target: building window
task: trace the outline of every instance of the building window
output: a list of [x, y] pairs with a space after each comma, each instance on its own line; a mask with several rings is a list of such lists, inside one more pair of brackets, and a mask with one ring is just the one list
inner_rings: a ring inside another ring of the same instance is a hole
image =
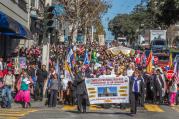
[[31, 7], [35, 7], [35, 0], [31, 0]]
[[10, 0], [14, 3], [17, 3], [17, 1], [15, 0]]
[[18, 5], [23, 11], [27, 12], [27, 4], [26, 6], [27, 2], [26, 4], [25, 0], [18, 0]]

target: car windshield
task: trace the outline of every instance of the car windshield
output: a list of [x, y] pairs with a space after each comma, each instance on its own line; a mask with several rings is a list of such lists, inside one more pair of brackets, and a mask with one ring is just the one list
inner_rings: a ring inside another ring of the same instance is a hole
[[161, 61], [169, 61], [169, 56], [157, 56], [160, 62]]
[[153, 45], [165, 45], [165, 41], [155, 41], [154, 40]]

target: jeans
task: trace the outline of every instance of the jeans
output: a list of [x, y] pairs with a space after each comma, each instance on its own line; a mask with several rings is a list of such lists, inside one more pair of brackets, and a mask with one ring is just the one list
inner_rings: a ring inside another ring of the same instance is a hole
[[57, 94], [58, 90], [50, 90], [50, 94], [49, 99], [50, 97], [49, 102], [49, 107], [56, 107], [57, 101]]
[[7, 97], [7, 101], [5, 105], [7, 106], [5, 107], [11, 107], [12, 99], [11, 93], [12, 91], [11, 86], [4, 86], [4, 89], [2, 91], [2, 97], [5, 98]]
[[39, 94], [40, 95], [38, 95], [41, 100], [43, 98], [43, 94], [44, 82], [37, 82], [37, 86]]

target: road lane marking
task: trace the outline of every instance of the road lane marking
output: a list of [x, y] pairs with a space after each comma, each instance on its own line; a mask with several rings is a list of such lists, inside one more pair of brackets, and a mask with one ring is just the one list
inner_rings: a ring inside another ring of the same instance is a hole
[[27, 115], [30, 113], [38, 111], [37, 109], [0, 109], [0, 119], [18, 119]]
[[67, 111], [72, 111], [77, 109], [77, 106], [66, 105], [64, 106], [63, 106], [62, 110]]
[[163, 108], [162, 110], [161, 107], [159, 105], [147, 104], [145, 104], [144, 107], [147, 111], [154, 112], [164, 112]]
[[[72, 111], [77, 110], [77, 106], [65, 105], [64, 105], [62, 109], [64, 111]], [[99, 111], [104, 109], [100, 107], [99, 107], [96, 105], [90, 105], [89, 108], [90, 111]]]
[[90, 105], [89, 108], [90, 111], [100, 111], [105, 109], [100, 107], [99, 107], [96, 105]]

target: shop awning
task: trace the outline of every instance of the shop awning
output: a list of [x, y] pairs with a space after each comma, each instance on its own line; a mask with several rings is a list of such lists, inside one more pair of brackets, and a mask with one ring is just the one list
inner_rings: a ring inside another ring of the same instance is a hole
[[4, 35], [10, 37], [18, 39], [31, 39], [32, 37], [31, 33], [30, 32], [27, 28], [16, 21], [12, 18], [8, 16], [2, 12], [0, 10], [0, 35]]

